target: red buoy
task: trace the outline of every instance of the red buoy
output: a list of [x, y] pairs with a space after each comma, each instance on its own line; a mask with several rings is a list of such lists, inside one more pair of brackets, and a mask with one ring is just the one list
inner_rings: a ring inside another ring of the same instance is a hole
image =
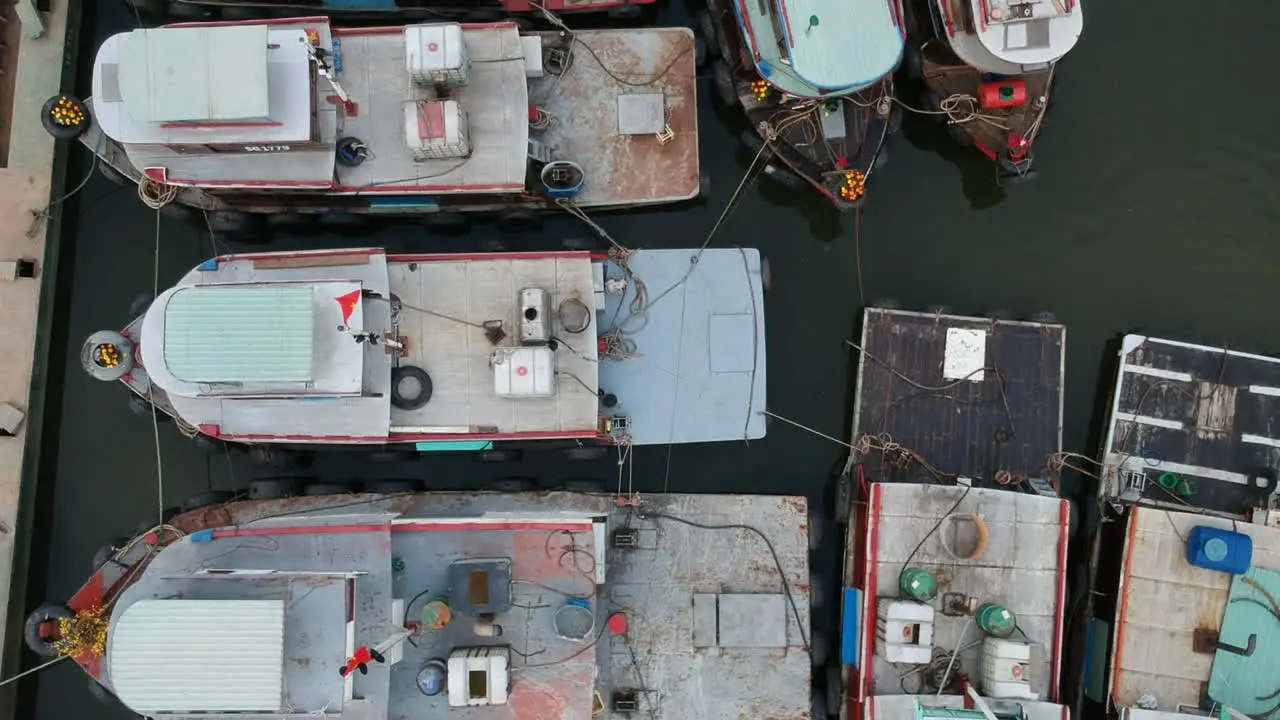
[[1007, 79], [998, 81], [985, 82], [980, 86], [979, 99], [980, 106], [985, 109], [999, 109], [1020, 106], [1027, 103], [1027, 92], [1025, 81], [1021, 79]]

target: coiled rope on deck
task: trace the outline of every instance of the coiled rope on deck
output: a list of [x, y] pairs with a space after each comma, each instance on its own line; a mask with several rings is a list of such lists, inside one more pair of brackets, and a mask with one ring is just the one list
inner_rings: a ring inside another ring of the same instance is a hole
[[156, 182], [143, 175], [138, 184], [138, 195], [141, 201], [147, 206], [158, 211], [175, 200], [180, 192], [179, 187]]

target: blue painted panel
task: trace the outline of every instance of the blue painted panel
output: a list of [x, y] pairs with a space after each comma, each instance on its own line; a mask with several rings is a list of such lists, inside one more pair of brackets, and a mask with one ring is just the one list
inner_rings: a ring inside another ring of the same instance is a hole
[[197, 268], [198, 271], [216, 271], [219, 267], [219, 262], [217, 258], [211, 258], [201, 263]]
[[862, 591], [856, 588], [846, 588], [843, 593], [842, 602], [843, 608], [841, 634], [841, 662], [856, 668], [859, 666], [859, 646], [862, 621], [861, 613], [862, 605]]
[[408, 210], [432, 210], [438, 207], [438, 198], [433, 196], [425, 196], [408, 195], [404, 196], [387, 196], [369, 197], [368, 200], [371, 212], [398, 212]]
[[393, 11], [398, 9], [394, 0], [325, 0], [324, 7], [337, 10], [353, 9], [368, 10], [382, 10]]
[[449, 451], [476, 452], [489, 450], [493, 448], [493, 441], [441, 441], [439, 442], [421, 442], [416, 444], [416, 450], [420, 452]]
[[332, 38], [332, 55], [333, 69], [336, 74], [341, 74], [343, 70], [343, 59], [341, 38]]

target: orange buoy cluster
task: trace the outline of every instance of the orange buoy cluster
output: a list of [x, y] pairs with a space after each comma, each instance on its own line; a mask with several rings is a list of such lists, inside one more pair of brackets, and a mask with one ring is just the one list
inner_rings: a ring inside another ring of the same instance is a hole
[[77, 127], [85, 121], [85, 114], [79, 103], [63, 95], [53, 105], [49, 112], [54, 123], [62, 127]]
[[768, 99], [770, 91], [770, 86], [768, 82], [764, 80], [757, 80], [752, 82], [750, 86], [753, 94], [757, 101], [763, 102]]
[[856, 201], [865, 196], [865, 174], [858, 170], [853, 170], [846, 173], [842, 184], [839, 190], [840, 198], [847, 201]]
[[118, 366], [122, 360], [122, 354], [118, 348], [112, 343], [104, 343], [97, 346], [94, 350], [94, 362], [100, 367], [108, 369], [114, 368]]

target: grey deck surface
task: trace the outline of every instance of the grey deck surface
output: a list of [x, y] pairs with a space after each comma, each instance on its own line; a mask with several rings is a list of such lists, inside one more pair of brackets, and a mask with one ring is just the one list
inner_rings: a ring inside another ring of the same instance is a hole
[[[1041, 700], [1056, 700], [1062, 645], [1068, 512], [1065, 500], [1003, 490], [975, 488], [958, 504], [965, 488], [919, 484], [872, 483], [869, 551], [874, 562], [868, 566], [866, 585], [876, 588], [877, 598], [899, 597], [898, 580], [905, 563], [950, 577], [939, 593], [957, 592], [1002, 606], [1015, 613], [1018, 626], [1032, 643], [1031, 687]], [[969, 617], [951, 617], [937, 611], [934, 623], [934, 649], [949, 652], [960, 646], [959, 662], [964, 674], [980, 679], [982, 667], [982, 634]], [[919, 674], [903, 679], [904, 667], [892, 664], [872, 650], [871, 689], [874, 696], [926, 693], [932, 701], [933, 689], [919, 690]], [[929, 532], [954, 507], [953, 516], [980, 515], [990, 532], [987, 550], [975, 560], [958, 560], [945, 549], [944, 541], [956, 548], [973, 546], [973, 524], [964, 520]], [[864, 625], [863, 642], [875, 643], [875, 629]]]
[[[1106, 495], [1119, 501], [1161, 505], [1170, 508], [1191, 506], [1239, 516], [1254, 507], [1267, 505], [1275, 484], [1258, 486], [1259, 474], [1271, 473], [1273, 479], [1280, 465], [1280, 360], [1266, 356], [1132, 335], [1123, 340], [1108, 419], [1104, 450]], [[1188, 495], [1169, 493], [1159, 483], [1159, 477], [1171, 473], [1191, 483], [1195, 491]]]
[[[645, 313], [631, 312], [637, 284], [630, 283], [624, 296], [607, 295], [605, 312], [600, 314], [602, 333], [618, 327], [635, 345], [634, 356], [624, 360], [602, 359], [600, 367], [601, 388], [620, 399], [614, 413], [628, 417], [632, 443], [638, 445], [755, 439], [765, 436], [765, 416], [758, 414], [766, 406], [766, 351], [760, 253], [750, 249], [714, 249], [701, 252], [684, 250], [646, 250], [637, 252], [628, 262], [633, 274], [643, 282], [650, 302]], [[689, 262], [699, 255], [696, 266]]]
[[[1034, 481], [1057, 481], [1047, 466], [1051, 455], [1060, 451], [1065, 344], [1065, 329], [1062, 325], [1007, 321], [871, 308], [865, 314], [860, 344], [867, 352], [859, 358], [853, 427], [854, 446], [863, 435], [891, 441], [923, 458], [936, 473], [917, 462], [902, 463], [900, 453], [871, 450], [862, 463], [870, 481], [916, 482], [949, 482], [956, 476], [965, 476], [981, 487], [997, 487], [995, 476], [1003, 470], [1013, 476], [1009, 486], [1031, 487]], [[967, 332], [978, 342], [966, 365], [962, 347]], [[947, 373], [949, 356], [958, 371]]]
[[[225, 508], [234, 524], [209, 542], [194, 542], [191, 535], [162, 551], [114, 606], [116, 619], [143, 598], [284, 598], [286, 602], [286, 702], [296, 716], [323, 712], [343, 720], [414, 720], [455, 717], [465, 720], [589, 720], [596, 692], [607, 702], [615, 690], [640, 690], [641, 716], [673, 720], [736, 720], [742, 717], [805, 717], [808, 711], [810, 662], [805, 641], [809, 625], [807, 507], [802, 497], [664, 495], [646, 498], [647, 518], [631, 509], [619, 509], [613, 497], [566, 494], [433, 493], [233, 503]], [[370, 664], [368, 676], [354, 675], [354, 699], [334, 701], [343, 686], [337, 670], [346, 660], [344, 579], [305, 573], [357, 573], [354, 596], [355, 645], [378, 645], [396, 629], [392, 599], [409, 603], [406, 620], [421, 618], [421, 601], [450, 595], [449, 567], [455, 560], [509, 560], [511, 607], [495, 616], [503, 636], [483, 639], [470, 632], [475, 619], [454, 603], [452, 622], [441, 632], [426, 631], [396, 649], [403, 657], [392, 665]], [[427, 659], [448, 656], [453, 647], [510, 646], [512, 667], [509, 703], [486, 707], [448, 708], [446, 696], [427, 697], [415, 687], [414, 677]], [[552, 626], [554, 612], [566, 603], [565, 592], [588, 597], [596, 619], [595, 644], [558, 638]], [[738, 530], [705, 530], [657, 517], [658, 513], [714, 524], [746, 524], [758, 528], [775, 547], [798, 606], [798, 625], [767, 547], [757, 536]], [[607, 538], [620, 527], [638, 530], [639, 548], [613, 548]], [[191, 575], [197, 571], [268, 570], [295, 572], [291, 576]], [[609, 615], [624, 611], [630, 626], [625, 636], [601, 632]], [[244, 720], [244, 715], [156, 714], [159, 719]], [[218, 682], [194, 675], [191, 682]]]

